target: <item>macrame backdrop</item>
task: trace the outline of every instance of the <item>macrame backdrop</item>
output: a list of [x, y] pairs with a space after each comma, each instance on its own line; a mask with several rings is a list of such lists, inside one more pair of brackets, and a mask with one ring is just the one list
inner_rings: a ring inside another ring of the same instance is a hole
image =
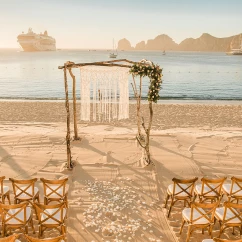
[[88, 121], [92, 120], [101, 122], [109, 120], [109, 122], [113, 119], [124, 119], [129, 118], [129, 89], [128, 85], [129, 69], [122, 67], [89, 66], [83, 66], [85, 67], [80, 67], [81, 77], [81, 120]]

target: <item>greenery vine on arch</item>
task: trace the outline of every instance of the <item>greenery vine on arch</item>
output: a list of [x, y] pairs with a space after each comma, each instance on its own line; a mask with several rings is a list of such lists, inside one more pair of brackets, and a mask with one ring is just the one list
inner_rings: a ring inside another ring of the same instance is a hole
[[[162, 70], [159, 65], [156, 65], [152, 62], [144, 59], [137, 63], [136, 63], [131, 67], [130, 71], [131, 75], [132, 73], [133, 81], [132, 85], [137, 104], [137, 120], [138, 132], [136, 138], [140, 145], [143, 149], [143, 154], [142, 159], [145, 164], [148, 165], [152, 163], [151, 159], [150, 150], [150, 132], [152, 124], [153, 116], [153, 108], [152, 103], [157, 103], [160, 97], [159, 92], [161, 88], [162, 80]], [[148, 77], [150, 81], [149, 90], [148, 88], [147, 98], [149, 105], [149, 119], [148, 126], [145, 125], [144, 118], [140, 116], [141, 106], [142, 82], [142, 77]], [[136, 76], [139, 76], [139, 87], [137, 87], [135, 79]], [[141, 130], [141, 126], [144, 128], [145, 136]]]

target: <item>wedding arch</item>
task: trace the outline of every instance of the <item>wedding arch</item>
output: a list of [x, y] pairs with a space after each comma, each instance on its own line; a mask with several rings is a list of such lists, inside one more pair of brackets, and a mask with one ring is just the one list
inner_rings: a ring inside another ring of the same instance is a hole
[[[63, 66], [59, 66], [58, 69], [62, 69], [64, 73], [65, 99], [65, 104], [67, 116], [66, 120], [67, 126], [66, 142], [67, 148], [67, 169], [73, 169], [73, 164], [71, 154], [71, 149], [70, 145], [71, 141], [70, 132], [70, 112], [68, 88], [67, 71], [68, 71], [72, 79], [73, 109], [74, 140], [79, 140], [77, 123], [76, 100], [76, 78], [72, 71], [73, 68], [80, 68], [81, 78], [81, 120], [88, 121], [92, 120], [97, 122], [108, 121], [112, 119], [123, 119], [128, 118], [129, 112], [129, 98], [128, 81], [129, 74], [132, 74], [132, 85], [137, 105], [137, 120], [138, 132], [136, 138], [143, 149], [143, 160], [148, 166], [151, 162], [149, 147], [149, 139], [153, 115], [152, 102], [156, 103], [159, 98], [159, 93], [161, 86], [162, 69], [157, 65], [150, 61], [144, 59], [139, 62], [135, 62], [125, 59], [86, 63], [76, 63], [68, 61]], [[147, 96], [149, 104], [150, 116], [148, 125], [146, 128], [144, 118], [140, 116], [142, 85], [142, 78], [147, 76], [150, 80], [149, 90]], [[139, 83], [136, 84], [135, 76], [139, 76]], [[141, 130], [141, 125], [144, 130], [144, 135]]]

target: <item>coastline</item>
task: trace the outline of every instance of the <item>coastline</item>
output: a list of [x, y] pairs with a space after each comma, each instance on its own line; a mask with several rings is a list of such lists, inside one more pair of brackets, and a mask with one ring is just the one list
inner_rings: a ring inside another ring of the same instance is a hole
[[[207, 100], [195, 99], [160, 99], [162, 100], [158, 100], [157, 104], [195, 104], [222, 105], [242, 105], [242, 100], [211, 100], [205, 99]], [[66, 101], [63, 99], [29, 99], [21, 98], [17, 99], [5, 98], [0, 98], [0, 103], [3, 102], [48, 102], [55, 103], [53, 102], [61, 103]], [[131, 104], [135, 104], [136, 102], [136, 100], [134, 99], [130, 99], [129, 102]], [[147, 104], [147, 101], [145, 100], [141, 100], [142, 105], [143, 104]], [[81, 103], [81, 101], [77, 99], [77, 103]], [[69, 99], [69, 102], [72, 103], [72, 99]]]

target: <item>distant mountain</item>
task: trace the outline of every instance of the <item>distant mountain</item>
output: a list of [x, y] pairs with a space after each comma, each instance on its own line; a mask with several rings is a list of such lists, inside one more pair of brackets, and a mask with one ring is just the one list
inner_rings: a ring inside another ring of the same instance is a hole
[[207, 33], [203, 33], [200, 37], [196, 39], [192, 38], [188, 38], [184, 40], [179, 44], [175, 43], [172, 38], [164, 34], [158, 36], [153, 39], [148, 40], [147, 43], [144, 40], [136, 44], [135, 48], [132, 47], [130, 43], [127, 39], [123, 39], [118, 42], [118, 50], [160, 50], [160, 51], [165, 50], [189, 51], [208, 51], [225, 52], [233, 48], [240, 48], [241, 38], [241, 34], [229, 37], [222, 38], [218, 38], [211, 35]]
[[118, 45], [118, 50], [131, 50], [134, 48], [130, 46], [132, 45], [131, 44], [127, 39], [123, 38], [124, 39], [119, 40]]

